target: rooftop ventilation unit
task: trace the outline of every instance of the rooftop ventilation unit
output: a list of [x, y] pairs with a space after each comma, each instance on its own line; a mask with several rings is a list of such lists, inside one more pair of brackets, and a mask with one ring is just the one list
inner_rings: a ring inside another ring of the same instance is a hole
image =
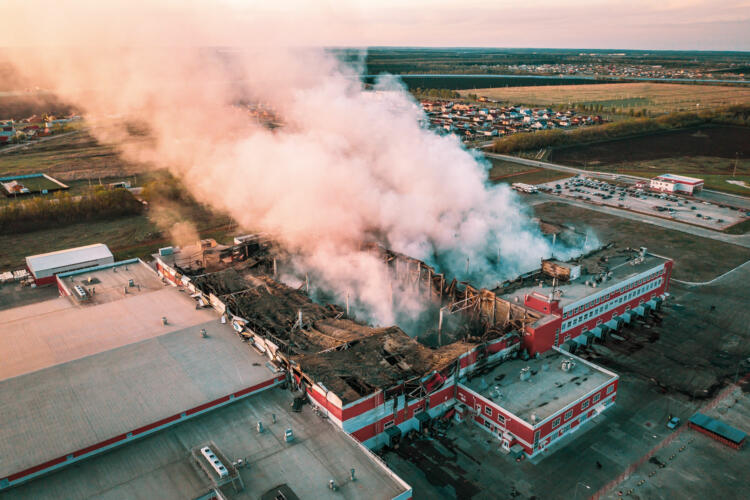
[[575, 364], [575, 362], [571, 359], [567, 358], [561, 361], [561, 370], [565, 372], [568, 372], [574, 368]]
[[201, 447], [201, 453], [208, 462], [213, 468], [219, 476], [220, 478], [224, 478], [228, 476], [228, 471], [224, 465], [220, 461], [209, 447]]
[[73, 287], [74, 293], [77, 299], [80, 301], [88, 300], [89, 296], [88, 291], [87, 293], [86, 289], [79, 285], [77, 285]]

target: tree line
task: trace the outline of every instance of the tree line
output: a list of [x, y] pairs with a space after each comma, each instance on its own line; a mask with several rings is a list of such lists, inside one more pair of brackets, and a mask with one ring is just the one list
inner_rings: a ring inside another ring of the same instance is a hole
[[411, 90], [411, 93], [417, 98], [428, 98], [451, 99], [456, 99], [461, 97], [460, 93], [453, 90], [448, 89], [426, 88], [416, 88]]
[[68, 193], [63, 193], [59, 197], [50, 199], [39, 197], [32, 198], [8, 204], [0, 208], [0, 234], [12, 234], [23, 233], [68, 224], [106, 219], [129, 215], [136, 215], [142, 213], [144, 206], [130, 192], [124, 189], [109, 190], [98, 186], [79, 196], [73, 196]]
[[733, 106], [727, 108], [707, 111], [693, 112], [681, 112], [664, 115], [654, 118], [631, 118], [596, 126], [582, 127], [567, 131], [560, 129], [545, 130], [532, 133], [518, 133], [498, 139], [492, 147], [492, 152], [504, 154], [544, 148], [565, 146], [604, 141], [629, 136], [701, 125], [711, 123], [750, 126], [750, 106]]

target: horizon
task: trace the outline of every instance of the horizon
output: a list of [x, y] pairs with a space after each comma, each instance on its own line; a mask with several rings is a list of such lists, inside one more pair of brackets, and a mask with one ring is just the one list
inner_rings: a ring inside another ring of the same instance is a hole
[[[91, 20], [96, 19], [97, 42], [104, 45], [135, 40], [147, 46], [161, 45], [169, 38], [169, 45], [194, 46], [196, 42], [214, 46], [253, 45], [283, 45], [294, 39], [294, 46], [399, 47], [524, 47], [528, 44], [560, 49], [582, 47], [605, 50], [616, 47], [620, 50], [653, 50], [750, 52], [750, 10], [744, 0], [729, 0], [718, 4], [708, 0], [670, 0], [656, 4], [645, 0], [571, 0], [564, 5], [548, 0], [528, 0], [521, 5], [512, 1], [492, 2], [469, 0], [459, 6], [445, 0], [414, 0], [407, 5], [391, 0], [355, 0], [343, 5], [328, 1], [314, 2], [295, 0], [275, 4], [229, 0], [207, 3], [200, 0], [186, 6], [174, 1], [152, 2], [137, 0], [92, 6], [81, 0], [70, 0], [58, 7], [39, 0], [8, 0], [4, 6], [4, 23], [0, 20], [0, 46], [11, 46], [35, 33], [43, 35], [44, 44], [86, 42], [82, 32], [91, 32]], [[159, 32], [160, 22], [167, 18], [175, 30], [167, 34]]]

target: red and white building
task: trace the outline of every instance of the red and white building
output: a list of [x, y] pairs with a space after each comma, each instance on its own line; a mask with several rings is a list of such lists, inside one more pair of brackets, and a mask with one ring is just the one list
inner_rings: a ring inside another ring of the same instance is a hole
[[696, 178], [672, 174], [664, 174], [650, 180], [649, 188], [653, 191], [672, 193], [681, 193], [691, 195], [698, 191], [702, 190], [705, 180]]
[[615, 402], [618, 380], [618, 375], [571, 354], [555, 348], [536, 358], [525, 360], [517, 359], [500, 364], [489, 373], [458, 384], [457, 398], [460, 403], [459, 414], [465, 414], [486, 431], [498, 440], [502, 449], [508, 453], [514, 448], [532, 457], [544, 451], [547, 446], [567, 434], [575, 432], [581, 424], [604, 411]]
[[[504, 361], [517, 356], [520, 348], [520, 338], [513, 333], [472, 349], [459, 356], [457, 360], [442, 370], [429, 373], [415, 381], [406, 381], [388, 388], [379, 390], [355, 400], [343, 401], [325, 386], [325, 380], [316, 381], [306, 389], [311, 401], [324, 411], [335, 424], [367, 446], [374, 449], [397, 442], [403, 434], [412, 430], [419, 431], [428, 420], [443, 416], [455, 406], [458, 382], [479, 367]], [[303, 372], [293, 371], [297, 384], [302, 382]], [[412, 395], [407, 387], [409, 382], [424, 390], [414, 390]]]
[[[397, 382], [388, 387], [371, 385], [353, 398], [347, 386], [353, 381], [344, 381], [346, 370], [331, 369], [317, 373], [306, 369], [310, 358], [302, 358], [289, 364], [294, 381], [305, 390], [310, 400], [339, 427], [370, 448], [396, 443], [405, 432], [419, 430], [434, 418], [470, 418], [497, 439], [499, 448], [520, 455], [535, 456], [560, 437], [573, 432], [584, 422], [611, 406], [616, 398], [618, 375], [571, 354], [577, 346], [585, 345], [660, 306], [667, 292], [673, 261], [648, 253], [644, 248], [598, 252], [577, 262], [544, 261], [541, 271], [533, 273], [501, 290], [503, 301], [523, 305], [536, 320], [525, 325], [522, 332], [514, 332], [478, 345], [456, 345], [455, 359], [421, 376]], [[189, 278], [178, 273], [162, 255], [156, 258], [158, 273], [172, 283], [198, 293]], [[360, 348], [368, 338], [313, 355], [318, 366], [334, 367], [339, 353]], [[280, 350], [271, 339], [246, 331], [256, 345], [273, 360]], [[214, 307], [233, 316], [226, 307], [208, 300]], [[240, 318], [236, 318], [235, 330], [245, 329]], [[371, 356], [381, 356], [379, 349], [374, 349]], [[410, 359], [389, 362], [410, 364]], [[473, 376], [480, 368], [484, 375]]]
[[26, 266], [37, 285], [43, 285], [55, 283], [57, 274], [114, 263], [114, 256], [105, 244], [99, 243], [90, 245], [30, 256], [26, 257]]
[[[565, 346], [573, 349], [578, 345], [590, 344], [594, 338], [601, 338], [609, 332], [617, 330], [623, 323], [629, 323], [634, 316], [644, 316], [648, 311], [659, 307], [667, 292], [673, 264], [673, 260], [647, 253], [645, 248], [638, 251], [625, 251], [607, 256], [607, 262], [602, 266], [600, 254], [594, 254], [588, 263], [557, 263], [572, 279], [560, 279], [552, 286], [537, 283], [519, 288], [502, 296], [509, 300], [524, 303], [526, 307], [546, 315], [525, 328], [523, 339], [523, 345], [530, 355], [545, 352], [553, 347]], [[587, 272], [586, 266], [594, 268]]]

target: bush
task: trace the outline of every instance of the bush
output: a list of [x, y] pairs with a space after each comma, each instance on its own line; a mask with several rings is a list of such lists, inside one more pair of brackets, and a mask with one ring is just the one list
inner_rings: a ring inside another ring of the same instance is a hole
[[78, 198], [66, 193], [57, 198], [49, 199], [38, 197], [9, 204], [0, 209], [0, 233], [4, 234], [23, 233], [56, 226], [86, 221], [100, 220], [128, 215], [136, 215], [142, 212], [143, 206], [130, 192], [124, 189], [108, 190], [97, 186]]

